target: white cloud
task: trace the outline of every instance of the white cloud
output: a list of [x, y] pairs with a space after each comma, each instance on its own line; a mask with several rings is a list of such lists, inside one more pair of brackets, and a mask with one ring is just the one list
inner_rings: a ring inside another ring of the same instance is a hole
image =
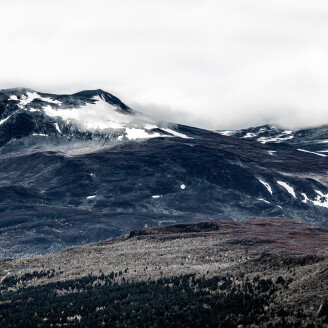
[[328, 123], [328, 41], [326, 35], [328, 28], [328, 4], [325, 0], [299, 1], [267, 0], [233, 0], [229, 1], [163, 0], [122, 0], [118, 1], [98, 0], [62, 0], [52, 1], [30, 0], [5, 0], [0, 3], [1, 18], [0, 25], [1, 46], [0, 59], [0, 88], [27, 86], [41, 91], [72, 92], [87, 88], [103, 88], [115, 94], [128, 104], [164, 119], [210, 128], [236, 128], [265, 123], [277, 123], [290, 128]]

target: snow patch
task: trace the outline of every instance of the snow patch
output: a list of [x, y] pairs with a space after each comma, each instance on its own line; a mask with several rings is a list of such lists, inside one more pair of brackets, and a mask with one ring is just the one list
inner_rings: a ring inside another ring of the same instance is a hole
[[225, 131], [217, 131], [217, 133], [225, 136], [233, 136], [231, 135], [235, 134], [236, 131], [231, 130], [227, 130]]
[[314, 152], [302, 149], [298, 149], [296, 150], [300, 151], [313, 154], [316, 155], [324, 157], [327, 157], [327, 155]]
[[271, 186], [266, 182], [260, 179], [259, 180], [267, 189], [270, 193], [272, 196], [273, 192]]
[[258, 135], [254, 133], [248, 133], [244, 136], [242, 137], [245, 138], [250, 138], [255, 137]]
[[[19, 99], [16, 95], [11, 95], [9, 98], [9, 100], [17, 101], [19, 100], [19, 105], [18, 103], [19, 108], [24, 109], [25, 106], [30, 103], [35, 99], [39, 99], [44, 102], [52, 103], [54, 104], [61, 105], [62, 103], [61, 101], [55, 100], [49, 97], [43, 97], [38, 94], [39, 93], [33, 92], [26, 92], [26, 95], [21, 95]], [[31, 111], [37, 111], [34, 109], [28, 109]]]
[[296, 195], [294, 189], [285, 182], [281, 181], [277, 181], [277, 183], [287, 190], [289, 194], [290, 193], [295, 199], [296, 197]]
[[62, 133], [57, 122], [55, 123], [54, 124], [54, 125], [57, 131], [58, 131], [61, 135]]
[[157, 125], [147, 124], [146, 125], [145, 123], [144, 128], [148, 130], [154, 129], [157, 129], [159, 127]]
[[328, 194], [324, 194], [320, 191], [319, 190], [315, 190], [315, 192], [319, 195], [314, 199], [316, 200], [312, 201], [314, 205], [328, 208]]
[[9, 115], [7, 118], [0, 120], [0, 125], [1, 125], [7, 121], [13, 114]]
[[163, 130], [175, 136], [182, 138], [189, 138], [187, 139], [191, 138], [186, 135], [181, 133], [180, 133], [168, 128], [161, 128], [161, 130]]
[[93, 104], [87, 103], [87, 104], [78, 108], [64, 109], [57, 109], [53, 108], [49, 105], [43, 108], [45, 112], [48, 116], [55, 117], [60, 117], [66, 121], [70, 120], [75, 121], [80, 124], [82, 128], [84, 128], [88, 130], [93, 129], [99, 129], [101, 130], [110, 128], [113, 129], [122, 129], [124, 126], [124, 124], [130, 123], [136, 115], [124, 114], [116, 111], [116, 107], [104, 101], [98, 96], [92, 98], [96, 102]]
[[303, 203], [307, 203], [309, 200], [310, 202], [310, 200], [305, 193], [301, 193], [301, 194], [304, 198], [305, 199], [301, 200]]
[[52, 103], [54, 104], [61, 105], [62, 103], [61, 101], [55, 100], [49, 97], [43, 97], [39, 96], [39, 99], [44, 102]]
[[21, 95], [20, 99], [19, 99], [20, 101], [18, 105], [22, 110], [24, 107], [35, 99], [40, 98], [40, 96], [35, 92], [26, 92], [26, 95]]
[[301, 193], [301, 195], [305, 198], [301, 201], [304, 203], [311, 202], [314, 204], [312, 205], [328, 208], [328, 194], [324, 194], [320, 191], [319, 190], [315, 190], [315, 191], [318, 195], [316, 196], [314, 200], [309, 199], [305, 193]]
[[270, 204], [270, 202], [266, 200], [261, 198], [257, 198], [257, 199], [266, 203]]
[[324, 195], [321, 191], [317, 190], [314, 191], [321, 196], [325, 196]]
[[261, 137], [256, 140], [264, 144], [269, 142], [273, 142], [280, 143], [291, 139], [295, 137], [292, 135], [286, 135], [280, 134], [279, 136], [270, 138], [271, 137]]
[[125, 129], [126, 133], [126, 137], [131, 140], [140, 139], [144, 139], [160, 137], [161, 135], [158, 133], [148, 134], [145, 130], [136, 128], [127, 128]]

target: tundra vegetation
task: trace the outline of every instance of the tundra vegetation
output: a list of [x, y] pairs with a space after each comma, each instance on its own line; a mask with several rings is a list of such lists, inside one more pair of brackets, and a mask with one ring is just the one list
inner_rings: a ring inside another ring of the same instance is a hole
[[324, 229], [312, 229], [300, 222], [283, 219], [261, 219], [238, 224], [230, 222], [193, 223], [134, 231], [127, 235], [99, 243], [74, 248], [51, 255], [25, 259], [7, 259], [0, 262], [0, 327], [7, 327], [301, 327], [328, 327], [328, 231]]

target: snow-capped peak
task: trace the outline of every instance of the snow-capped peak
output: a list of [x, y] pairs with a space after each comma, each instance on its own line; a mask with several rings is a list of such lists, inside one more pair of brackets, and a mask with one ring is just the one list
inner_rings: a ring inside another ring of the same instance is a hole
[[[39, 143], [51, 147], [46, 138], [41, 138], [39, 136], [56, 137], [56, 142], [62, 144], [70, 143], [70, 148], [78, 149], [103, 147], [110, 142], [122, 142], [130, 140], [147, 139], [161, 137], [168, 137], [191, 138], [179, 129], [178, 125], [158, 121], [130, 108], [113, 95], [100, 89], [83, 91], [70, 95], [59, 95], [43, 93], [28, 89], [14, 89], [0, 90], [0, 96], [4, 101], [4, 110], [0, 115], [0, 128], [8, 130], [9, 137], [4, 139], [3, 143], [0, 142], [1, 147], [12, 139], [31, 138], [29, 142], [33, 148], [37, 148]], [[11, 125], [15, 126], [15, 130], [20, 132], [16, 135], [11, 133]], [[75, 142], [71, 142], [73, 138]]]
[[131, 115], [124, 113], [118, 112], [115, 107], [104, 100], [102, 96], [92, 96], [93, 103], [85, 103], [82, 107], [66, 108], [55, 108], [49, 105], [45, 106], [43, 109], [46, 114], [51, 117], [59, 117], [65, 121], [76, 123], [82, 128], [88, 130], [120, 129], [124, 128], [126, 124], [130, 123], [136, 118], [135, 115]]

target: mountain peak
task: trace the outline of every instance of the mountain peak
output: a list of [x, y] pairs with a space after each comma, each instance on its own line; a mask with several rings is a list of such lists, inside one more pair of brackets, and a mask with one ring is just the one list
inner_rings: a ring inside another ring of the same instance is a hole
[[85, 98], [89, 99], [93, 99], [93, 98], [98, 96], [99, 97], [103, 100], [110, 104], [118, 107], [120, 112], [127, 113], [132, 113], [132, 110], [126, 105], [118, 98], [111, 94], [101, 89], [97, 89], [93, 90], [84, 90], [74, 94], [71, 96], [76, 96]]
[[130, 140], [155, 138], [160, 137], [171, 137], [190, 138], [186, 135], [179, 132], [179, 128], [173, 124], [162, 122], [157, 122], [153, 119], [139, 112], [135, 111], [126, 105], [117, 97], [101, 89], [86, 90], [73, 94], [60, 95], [40, 92], [25, 88], [0, 90], [0, 154], [16, 152], [24, 145], [24, 151], [38, 149], [52, 149], [54, 141], [57, 149], [61, 146], [63, 151], [70, 149], [94, 149], [110, 144], [115, 144]]
[[73, 94], [72, 96], [78, 96], [82, 97], [89, 98], [89, 99], [93, 97], [98, 96], [106, 95], [111, 97], [113, 96], [109, 93], [101, 89], [96, 89], [92, 90], [83, 90], [79, 92]]

